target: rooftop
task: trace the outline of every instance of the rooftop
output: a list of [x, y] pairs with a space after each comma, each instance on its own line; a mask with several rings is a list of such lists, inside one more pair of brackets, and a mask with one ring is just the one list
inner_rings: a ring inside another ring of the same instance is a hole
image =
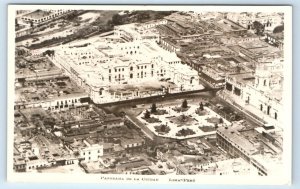
[[87, 96], [83, 88], [77, 86], [74, 82], [69, 79], [69, 77], [64, 77], [58, 76], [60, 77], [54, 77], [40, 78], [40, 80], [30, 81], [34, 84], [30, 85], [25, 83], [27, 82], [25, 82], [23, 87], [15, 89], [15, 101], [18, 102], [37, 102], [43, 100], [55, 100], [74, 97], [82, 97]]
[[230, 141], [244, 150], [247, 154], [252, 155], [258, 152], [257, 147], [243, 136], [238, 130], [244, 128], [239, 125], [234, 125], [231, 127], [222, 127], [218, 129], [218, 132], [222, 134], [223, 138], [225, 135], [226, 139], [226, 140]]
[[34, 19], [38, 19], [48, 16], [52, 14], [50, 11], [40, 10], [36, 10], [36, 11], [29, 13], [25, 15], [24, 16], [24, 17], [28, 17]]

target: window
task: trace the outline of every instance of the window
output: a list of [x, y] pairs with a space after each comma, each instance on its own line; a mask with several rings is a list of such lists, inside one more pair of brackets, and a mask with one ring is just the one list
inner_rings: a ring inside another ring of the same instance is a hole
[[122, 71], [124, 71], [124, 68], [122, 68]]
[[133, 69], [132, 65], [130, 68], [130, 71], [134, 70]]
[[109, 73], [111, 73], [111, 69], [109, 69]]

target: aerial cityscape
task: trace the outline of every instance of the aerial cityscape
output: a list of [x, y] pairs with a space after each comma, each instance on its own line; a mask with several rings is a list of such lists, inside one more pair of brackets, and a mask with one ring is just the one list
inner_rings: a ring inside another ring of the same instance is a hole
[[120, 174], [135, 175], [230, 175], [262, 176], [281, 175], [284, 168], [283, 160], [284, 124], [284, 105], [283, 100], [284, 64], [291, 64], [285, 61], [284, 52], [284, 14], [280, 12], [228, 12], [133, 10], [75, 10], [75, 9], [43, 9], [19, 10], [15, 12], [15, 34], [14, 123], [8, 127], [14, 127], [13, 152], [13, 172], [44, 173]]

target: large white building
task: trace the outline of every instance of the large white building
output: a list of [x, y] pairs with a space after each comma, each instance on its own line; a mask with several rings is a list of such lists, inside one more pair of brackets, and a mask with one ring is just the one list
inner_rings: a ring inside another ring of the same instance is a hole
[[[167, 80], [174, 83], [181, 90], [195, 90], [200, 88], [199, 79], [197, 71], [188, 66], [181, 63], [181, 59], [177, 57], [176, 53], [162, 49], [157, 43], [157, 38], [135, 39], [137, 40], [119, 42], [113, 41], [109, 41], [104, 38], [99, 38], [94, 44], [71, 46], [61, 46], [55, 49], [55, 54], [51, 59], [56, 65], [66, 71], [69, 76], [75, 80], [77, 84], [85, 88], [94, 102], [99, 103], [111, 102], [125, 98], [125, 93], [121, 93], [117, 90], [112, 90], [113, 86], [124, 84], [135, 85], [144, 82], [154, 82], [160, 80]], [[141, 97], [138, 90], [129, 91], [130, 98]], [[128, 94], [128, 87], [126, 89]], [[120, 34], [114, 34], [118, 36]]]
[[282, 95], [283, 91], [283, 74], [282, 76], [283, 68], [283, 60], [277, 59], [270, 62], [265, 62], [258, 65], [254, 74], [249, 74], [227, 75], [225, 79], [226, 84], [225, 89], [226, 93], [235, 98], [235, 102], [243, 107], [248, 107], [253, 108], [251, 112], [257, 115], [262, 118], [272, 118], [264, 120], [275, 120], [271, 123], [278, 125], [276, 126], [281, 126], [282, 123], [283, 113]]
[[136, 23], [129, 24], [117, 26], [115, 26], [114, 31], [114, 35], [119, 37], [127, 41], [146, 40], [148, 39], [153, 40], [157, 42], [159, 42], [160, 35], [159, 34], [155, 27], [159, 25], [163, 25], [167, 24], [167, 20], [156, 20], [158, 21], [153, 21], [142, 24]]
[[84, 160], [84, 161], [88, 162], [93, 161], [98, 161], [103, 155], [103, 145], [97, 144], [91, 144], [85, 140], [83, 141], [85, 146], [80, 149], [80, 155]]

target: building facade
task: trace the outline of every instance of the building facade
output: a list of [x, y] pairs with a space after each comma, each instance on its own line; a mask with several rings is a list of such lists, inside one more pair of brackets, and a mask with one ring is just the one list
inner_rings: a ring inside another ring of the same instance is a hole
[[121, 43], [112, 43], [108, 42], [104, 39], [97, 43], [82, 47], [77, 47], [63, 46], [55, 49], [55, 55], [50, 58], [54, 64], [64, 70], [66, 74], [70, 76], [77, 84], [85, 89], [93, 101], [97, 103], [102, 103], [140, 97], [140, 92], [135, 90], [129, 91], [126, 95], [117, 90], [113, 90], [111, 86], [123, 84], [137, 84], [142, 82], [166, 79], [175, 84], [180, 88], [184, 90], [193, 90], [199, 88], [199, 77], [197, 71], [188, 66], [181, 63], [181, 59], [173, 52], [166, 51], [157, 44], [156, 40], [148, 39], [139, 39], [129, 42], [124, 41]]
[[254, 74], [238, 75], [227, 75], [225, 79], [225, 91], [232, 96], [237, 99], [235, 102], [242, 106], [249, 105], [253, 107], [258, 111], [253, 112], [258, 115], [262, 115], [272, 118], [275, 122], [277, 126], [281, 126], [283, 114], [282, 94], [283, 78], [282, 73], [282, 69], [283, 69], [281, 60], [273, 60], [275, 61], [266, 64], [258, 65]]
[[87, 145], [80, 150], [80, 155], [84, 160], [84, 161], [88, 162], [93, 161], [98, 161], [103, 155], [103, 145], [95, 144], [91, 144], [84, 140], [84, 144]]

